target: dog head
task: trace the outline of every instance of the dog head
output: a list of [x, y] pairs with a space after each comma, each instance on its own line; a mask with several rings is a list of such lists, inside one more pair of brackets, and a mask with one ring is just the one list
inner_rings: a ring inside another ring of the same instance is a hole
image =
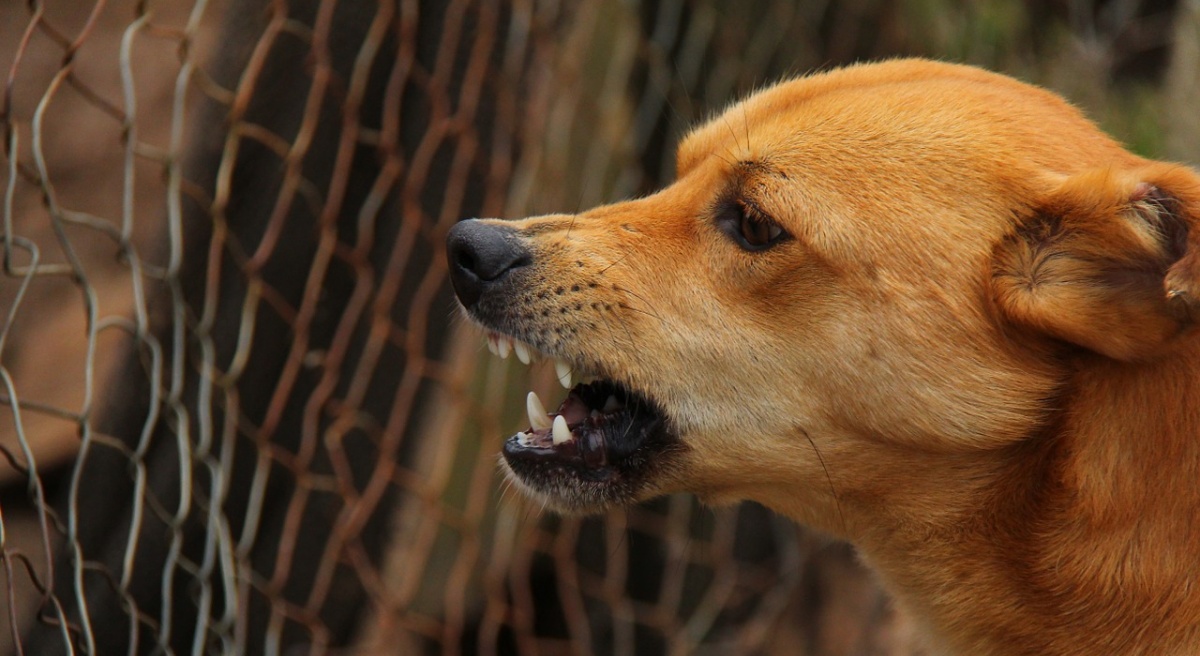
[[555, 357], [566, 369], [596, 380], [575, 387], [553, 414], [532, 403], [530, 426], [505, 443], [504, 458], [519, 485], [559, 509], [589, 510], [676, 490], [697, 492], [713, 502], [752, 498], [822, 527], [844, 529], [843, 507], [877, 504], [903, 487], [932, 485], [926, 463], [947, 465], [1021, 442], [1045, 424], [1076, 356], [1138, 361], [1163, 356], [1192, 324], [1197, 291], [1200, 187], [1194, 172], [1129, 155], [1060, 98], [1043, 90], [972, 68], [912, 59], [843, 69], [779, 84], [743, 100], [687, 136], [678, 149], [676, 183], [651, 196], [572, 215], [462, 222], [449, 234], [448, 254], [454, 287], [469, 316], [488, 331], [495, 347]]

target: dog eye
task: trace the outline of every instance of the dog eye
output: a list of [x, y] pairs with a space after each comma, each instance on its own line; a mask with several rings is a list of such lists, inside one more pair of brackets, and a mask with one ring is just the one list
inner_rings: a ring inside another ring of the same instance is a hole
[[770, 247], [785, 236], [783, 229], [776, 223], [753, 207], [740, 203], [737, 206], [737, 218], [736, 235], [741, 246], [749, 250], [760, 250]]

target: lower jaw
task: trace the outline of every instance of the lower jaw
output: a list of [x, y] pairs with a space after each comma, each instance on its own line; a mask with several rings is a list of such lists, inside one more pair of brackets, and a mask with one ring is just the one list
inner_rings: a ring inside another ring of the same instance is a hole
[[564, 514], [587, 514], [603, 512], [611, 508], [635, 503], [650, 493], [645, 486], [632, 484], [611, 472], [603, 479], [578, 476], [559, 471], [531, 469], [523, 463], [510, 461], [506, 455], [503, 460], [510, 478], [524, 494], [543, 504], [548, 508]]
[[[531, 422], [542, 428], [516, 434], [504, 443], [502, 455], [509, 472], [522, 488], [557, 509], [575, 512], [591, 511], [639, 500], [646, 495], [651, 483], [680, 446], [652, 403], [610, 382], [577, 385], [559, 408], [559, 414], [549, 414], [556, 426], [552, 429], [545, 428], [546, 420], [540, 420], [531, 413]], [[620, 410], [602, 413], [603, 399], [611, 395], [619, 396]], [[553, 432], [568, 430], [563, 415], [572, 417], [569, 435]]]
[[[643, 497], [663, 465], [680, 446], [655, 402], [612, 381], [602, 380], [571, 386], [579, 373], [572, 364], [555, 359], [556, 378], [571, 391], [554, 413], [548, 413], [533, 393], [527, 402], [530, 426], [507, 440], [503, 448], [503, 459], [512, 478], [521, 488], [560, 510], [592, 510], [633, 501]], [[503, 359], [514, 353], [523, 364], [530, 364], [532, 357], [545, 358], [530, 346], [489, 328], [488, 349]]]

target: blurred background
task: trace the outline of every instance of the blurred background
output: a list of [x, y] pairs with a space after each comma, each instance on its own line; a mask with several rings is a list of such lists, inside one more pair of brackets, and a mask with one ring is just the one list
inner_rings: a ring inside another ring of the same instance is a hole
[[985, 66], [1060, 91], [1140, 155], [1196, 163], [1200, 150], [1200, 5], [1197, 0], [606, 0], [0, 0], [3, 262], [0, 303], [0, 654], [918, 654], [911, 625], [893, 608], [849, 548], [750, 505], [713, 511], [683, 495], [581, 521], [545, 514], [502, 485], [495, 462], [501, 440], [519, 428], [526, 390], [558, 397], [551, 367], [499, 361], [455, 314], [445, 279], [443, 235], [461, 217], [568, 212], [654, 190], [673, 176], [673, 146], [687, 127], [770, 81], [862, 60], [914, 54]]

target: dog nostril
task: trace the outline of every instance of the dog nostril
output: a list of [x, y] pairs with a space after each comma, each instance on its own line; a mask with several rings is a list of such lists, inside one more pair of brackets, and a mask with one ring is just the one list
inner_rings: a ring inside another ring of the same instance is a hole
[[455, 264], [464, 270], [473, 272], [476, 271], [476, 261], [469, 251], [462, 250], [458, 252], [455, 259]]

